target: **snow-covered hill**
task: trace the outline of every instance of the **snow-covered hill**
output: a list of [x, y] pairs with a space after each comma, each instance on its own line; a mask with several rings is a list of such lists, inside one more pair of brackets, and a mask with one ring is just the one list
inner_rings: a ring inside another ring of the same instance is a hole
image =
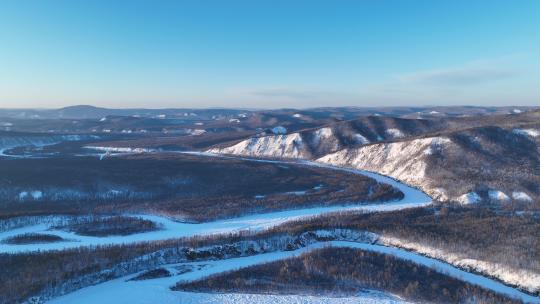
[[428, 165], [426, 159], [436, 151], [443, 149], [444, 145], [448, 145], [452, 144], [451, 140], [445, 137], [431, 137], [426, 138], [390, 143], [382, 143], [364, 146], [352, 149], [344, 149], [334, 153], [329, 154], [317, 159], [317, 161], [334, 165], [350, 167], [377, 172], [397, 179], [405, 182], [408, 184], [421, 188], [433, 197], [440, 199], [447, 199], [446, 195], [442, 189], [433, 188], [428, 185], [428, 178], [426, 172]]
[[287, 134], [276, 134], [250, 138], [228, 147], [215, 147], [209, 152], [254, 156], [313, 159], [339, 150], [382, 141], [389, 141], [441, 130], [447, 124], [434, 121], [415, 119], [404, 119], [388, 117], [369, 116], [356, 120], [341, 122], [318, 128]]
[[387, 143], [381, 143], [342, 150], [320, 157], [317, 161], [340, 166], [344, 166], [373, 171], [393, 177], [410, 185], [420, 188], [436, 199], [443, 201], [452, 200], [464, 204], [478, 203], [483, 200], [506, 205], [512, 201], [522, 204], [530, 204], [539, 194], [540, 177], [538, 173], [539, 163], [538, 145], [534, 138], [515, 133], [512, 129], [505, 129], [497, 127], [483, 127], [464, 131], [450, 133], [445, 135]]
[[370, 117], [290, 134], [254, 137], [229, 146], [212, 148], [208, 152], [259, 157], [309, 159], [324, 163], [372, 171], [390, 176], [408, 184], [421, 189], [436, 199], [443, 201], [453, 201], [463, 204], [473, 204], [483, 201], [504, 204], [514, 202], [524, 205], [533, 203], [540, 196], [540, 135], [540, 124], [527, 122], [530, 117], [524, 116], [522, 120], [510, 115], [507, 120], [503, 115], [497, 122], [490, 118], [483, 122], [476, 122], [481, 127], [457, 128], [456, 121], [447, 122], [443, 121], [436, 122], [423, 120]]

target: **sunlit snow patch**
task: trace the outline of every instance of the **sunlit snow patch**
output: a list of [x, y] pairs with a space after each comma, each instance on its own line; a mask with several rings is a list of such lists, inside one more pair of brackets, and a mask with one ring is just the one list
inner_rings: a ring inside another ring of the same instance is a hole
[[513, 129], [513, 133], [519, 135], [534, 137], [536, 137], [540, 136], [540, 131], [536, 129]]
[[525, 201], [529, 202], [533, 200], [532, 199], [527, 193], [520, 191], [516, 191], [512, 192], [512, 198], [516, 200]]
[[392, 137], [393, 138], [400, 138], [405, 136], [401, 130], [393, 128], [389, 128], [391, 129], [386, 130], [386, 133]]
[[457, 200], [460, 204], [464, 205], [475, 204], [480, 202], [481, 201], [481, 197], [475, 192], [470, 192], [460, 196]]
[[499, 190], [489, 190], [488, 193], [489, 198], [496, 201], [502, 201], [500, 202], [508, 201], [510, 198], [503, 192]]
[[156, 150], [145, 148], [124, 147], [118, 147], [98, 146], [84, 146], [84, 148], [101, 151], [112, 153], [110, 152], [123, 153], [138, 153], [153, 152]]

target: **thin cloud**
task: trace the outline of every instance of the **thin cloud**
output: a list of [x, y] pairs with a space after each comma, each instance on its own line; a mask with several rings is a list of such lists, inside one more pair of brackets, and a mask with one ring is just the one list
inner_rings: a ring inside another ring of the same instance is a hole
[[421, 71], [400, 75], [396, 78], [401, 82], [408, 84], [438, 85], [449, 86], [466, 86], [487, 83], [499, 80], [510, 78], [516, 75], [516, 71], [509, 69], [471, 65], [466, 66], [432, 70]]
[[272, 98], [275, 97], [279, 98], [298, 99], [312, 99], [319, 98], [323, 96], [333, 95], [334, 93], [330, 92], [306, 90], [285, 88], [272, 88], [268, 89], [259, 89], [250, 91], [249, 94], [261, 97], [268, 97]]

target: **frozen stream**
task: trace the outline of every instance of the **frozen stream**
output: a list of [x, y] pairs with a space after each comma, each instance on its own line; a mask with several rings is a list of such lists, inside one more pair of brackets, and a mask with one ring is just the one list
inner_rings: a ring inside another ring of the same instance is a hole
[[100, 303], [104, 304], [111, 303], [408, 303], [387, 293], [368, 291], [352, 297], [336, 298], [320, 296], [278, 295], [199, 293], [176, 291], [171, 291], [170, 287], [180, 280], [196, 280], [211, 275], [263, 263], [289, 258], [316, 249], [328, 246], [353, 248], [392, 255], [431, 268], [436, 271], [461, 280], [466, 281], [529, 303], [540, 303], [540, 298], [526, 294], [516, 289], [480, 275], [469, 273], [446, 263], [411, 252], [400, 249], [371, 244], [339, 241], [314, 244], [295, 251], [284, 251], [261, 254], [252, 256], [213, 261], [203, 261], [170, 265], [164, 265], [172, 274], [176, 273], [178, 266], [192, 268], [190, 272], [169, 277], [139, 281], [126, 281], [136, 275], [131, 275], [79, 290], [52, 300], [50, 303]]
[[[45, 233], [59, 236], [70, 241], [64, 241], [52, 243], [14, 245], [0, 243], [0, 253], [13, 253], [31, 251], [59, 250], [84, 246], [108, 245], [117, 244], [126, 244], [147, 241], [165, 240], [166, 239], [233, 232], [243, 230], [260, 230], [281, 224], [285, 222], [332, 212], [359, 210], [368, 212], [381, 211], [390, 211], [429, 205], [432, 198], [419, 190], [408, 186], [388, 177], [365, 171], [340, 168], [324, 165], [328, 169], [343, 170], [371, 177], [380, 182], [389, 184], [403, 192], [405, 197], [401, 200], [383, 203], [363, 204], [365, 205], [353, 204], [341, 206], [317, 207], [298, 209], [251, 215], [228, 219], [201, 223], [186, 223], [173, 221], [167, 218], [151, 215], [140, 215], [140, 217], [159, 223], [163, 226], [163, 230], [135, 234], [124, 236], [95, 237], [78, 235], [71, 232], [51, 229], [47, 224], [34, 225], [11, 230], [0, 233], [0, 240], [13, 236], [25, 233]], [[295, 163], [266, 160], [244, 159], [251, 161], [260, 161], [290, 164]], [[308, 162], [298, 162], [302, 165], [313, 166], [324, 166], [319, 164]], [[196, 153], [205, 156], [216, 156], [208, 153]]]

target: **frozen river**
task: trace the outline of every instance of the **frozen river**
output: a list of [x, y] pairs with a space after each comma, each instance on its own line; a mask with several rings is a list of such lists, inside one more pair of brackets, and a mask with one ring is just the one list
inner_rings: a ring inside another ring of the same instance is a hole
[[[391, 211], [415, 207], [425, 206], [431, 203], [431, 198], [420, 190], [408, 186], [385, 176], [360, 170], [347, 169], [308, 162], [296, 162], [296, 164], [307, 166], [323, 166], [330, 169], [347, 171], [357, 174], [369, 176], [382, 183], [390, 184], [404, 193], [404, 198], [398, 201], [385, 202], [366, 204], [359, 202], [341, 206], [315, 207], [248, 215], [240, 217], [201, 223], [189, 223], [173, 221], [167, 218], [153, 215], [133, 215], [160, 223], [163, 229], [155, 231], [122, 236], [95, 237], [78, 235], [72, 232], [52, 229], [48, 224], [40, 224], [11, 230], [0, 233], [0, 240], [25, 233], [45, 233], [59, 236], [69, 241], [39, 244], [24, 244], [20, 245], [0, 244], [0, 252], [11, 253], [34, 251], [59, 250], [84, 246], [127, 244], [148, 241], [162, 240], [176, 238], [226, 233], [244, 230], [259, 230], [269, 228], [290, 221], [321, 215], [327, 213], [357, 210], [368, 212], [383, 211]], [[266, 160], [244, 159], [248, 161], [261, 161], [292, 164], [289, 162]], [[204, 153], [196, 153], [205, 156], [214, 157], [215, 155]]]

